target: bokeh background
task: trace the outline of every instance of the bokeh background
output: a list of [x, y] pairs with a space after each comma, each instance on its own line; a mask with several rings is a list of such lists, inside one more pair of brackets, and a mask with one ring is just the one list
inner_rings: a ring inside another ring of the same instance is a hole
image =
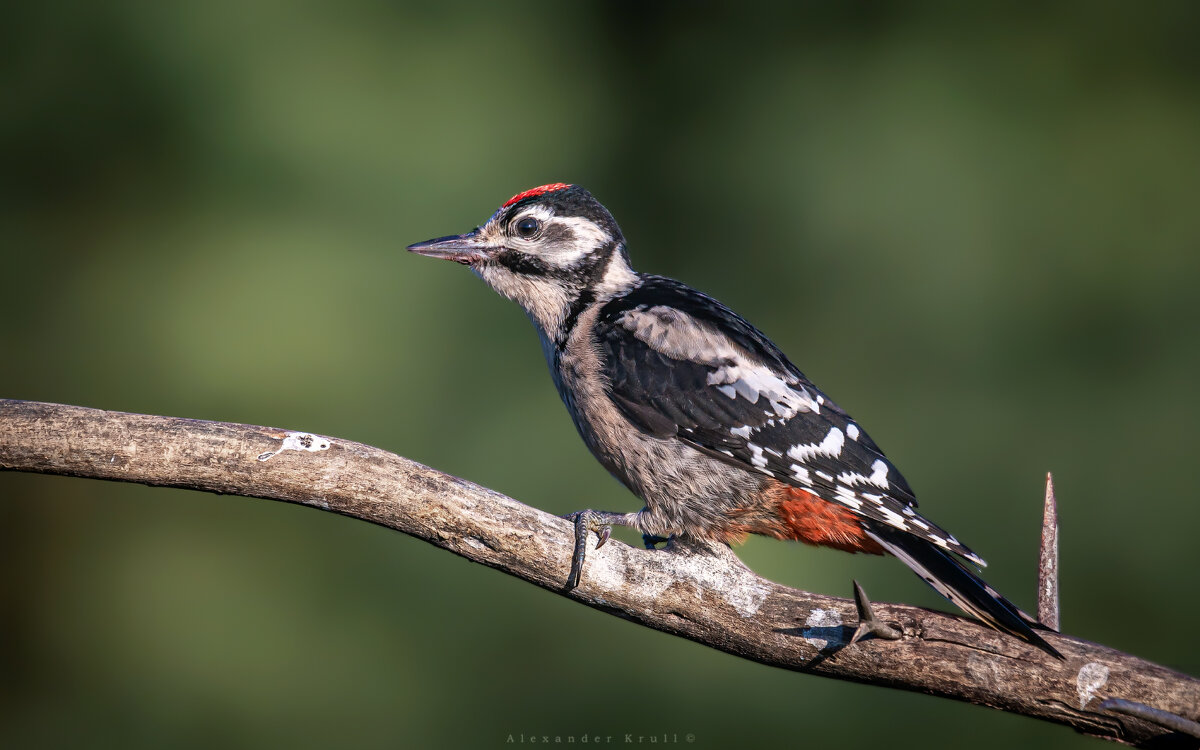
[[[0, 248], [0, 396], [285, 427], [373, 443], [552, 511], [639, 507], [585, 452], [553, 390], [528, 321], [462, 268], [404, 254], [404, 244], [473, 227], [513, 192], [550, 181], [583, 183], [619, 217], [639, 269], [675, 276], [721, 298], [764, 329], [819, 384], [859, 418], [907, 475], [929, 515], [986, 556], [990, 582], [1032, 608], [1043, 475], [1054, 470], [1060, 497], [1064, 629], [1193, 674], [1200, 672], [1194, 631], [1200, 514], [1195, 481], [1200, 260], [1200, 5], [1104, 2], [1016, 9], [1008, 3], [793, 4], [788, 10], [695, 4], [288, 2], [78, 2], [9, 4], [0, 27]], [[1094, 744], [1066, 729], [963, 704], [770, 669], [620, 621], [382, 528], [286, 504], [65, 478], [7, 474], [0, 476], [0, 738], [4, 747], [311, 747], [502, 746], [510, 735], [693, 735], [697, 744], [1081, 748]], [[740, 553], [763, 576], [803, 588], [846, 596], [857, 577], [875, 599], [950, 608], [897, 562], [754, 539]]]

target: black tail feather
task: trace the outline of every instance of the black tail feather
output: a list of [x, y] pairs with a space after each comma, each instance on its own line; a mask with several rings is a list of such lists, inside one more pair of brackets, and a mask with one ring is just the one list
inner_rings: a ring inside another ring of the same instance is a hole
[[1035, 645], [1058, 659], [1065, 658], [1032, 629], [1047, 629], [1002, 596], [947, 552], [920, 538], [880, 523], [865, 521], [864, 526], [868, 534], [886, 549], [901, 560], [937, 591], [966, 612], [992, 627]]

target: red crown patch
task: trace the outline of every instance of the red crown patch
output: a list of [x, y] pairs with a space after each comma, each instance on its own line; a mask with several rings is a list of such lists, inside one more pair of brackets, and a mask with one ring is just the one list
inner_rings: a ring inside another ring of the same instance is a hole
[[524, 199], [535, 196], [566, 189], [573, 186], [565, 183], [552, 183], [533, 188], [517, 194], [512, 197], [503, 204], [502, 208], [506, 208]]

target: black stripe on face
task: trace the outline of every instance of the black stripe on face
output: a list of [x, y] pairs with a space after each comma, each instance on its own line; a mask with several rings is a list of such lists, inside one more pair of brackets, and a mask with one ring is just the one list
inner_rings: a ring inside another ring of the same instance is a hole
[[617, 243], [610, 243], [592, 255], [585, 264], [576, 271], [577, 276], [576, 280], [580, 287], [580, 291], [572, 303], [564, 319], [558, 342], [560, 347], [569, 338], [581, 314], [597, 300], [593, 286], [604, 275], [618, 248]]
[[517, 274], [532, 276], [547, 276], [551, 270], [550, 266], [540, 259], [523, 252], [507, 248], [495, 256], [496, 262], [513, 272]]
[[579, 317], [587, 308], [595, 302], [595, 294], [591, 288], [584, 288], [573, 302], [564, 319], [557, 343], [561, 347], [570, 336], [575, 327]]

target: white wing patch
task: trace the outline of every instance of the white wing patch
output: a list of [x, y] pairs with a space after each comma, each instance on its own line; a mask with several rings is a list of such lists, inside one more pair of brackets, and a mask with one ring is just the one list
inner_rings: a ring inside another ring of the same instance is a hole
[[788, 450], [787, 455], [795, 461], [804, 462], [817, 455], [823, 455], [833, 458], [838, 457], [841, 453], [845, 436], [841, 429], [832, 426], [829, 432], [820, 444], [805, 444], [793, 446]]
[[764, 470], [768, 463], [763, 453], [763, 448], [752, 442], [747, 444], [747, 448], [751, 450], [752, 454], [751, 459], [751, 464], [757, 468]]
[[869, 484], [884, 489], [889, 487], [887, 476], [888, 472], [888, 464], [881, 459], [877, 459], [872, 466], [872, 473], [869, 477], [855, 472], [845, 472], [837, 475], [837, 481], [842, 484], [852, 486], [859, 484]]
[[838, 502], [856, 511], [862, 509], [862, 502], [852, 489], [842, 486], [836, 486], [835, 491]]
[[762, 406], [765, 414], [787, 419], [802, 411], [819, 413], [820, 403], [805, 392], [791, 387], [796, 381], [791, 377], [785, 378], [763, 365], [741, 363], [723, 365], [707, 375], [707, 384], [714, 386], [731, 398], [742, 397], [752, 404], [757, 404], [761, 398], [766, 402]]

